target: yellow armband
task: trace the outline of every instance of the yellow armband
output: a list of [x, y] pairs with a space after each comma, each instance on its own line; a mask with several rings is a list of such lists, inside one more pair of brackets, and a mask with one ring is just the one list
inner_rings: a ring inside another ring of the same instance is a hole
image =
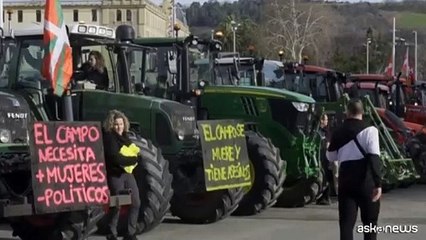
[[131, 174], [138, 164], [137, 162], [136, 164], [128, 166], [123, 167], [123, 168], [126, 172]]

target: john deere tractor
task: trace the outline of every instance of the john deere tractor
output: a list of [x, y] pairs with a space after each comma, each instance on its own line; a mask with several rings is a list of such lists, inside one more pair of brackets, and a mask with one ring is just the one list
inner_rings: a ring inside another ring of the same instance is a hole
[[[281, 85], [286, 88], [290, 88], [295, 91], [314, 96], [317, 101], [318, 106], [324, 108], [325, 113], [329, 114], [332, 120], [331, 127], [341, 124], [344, 118], [345, 105], [350, 95], [344, 94], [344, 85], [347, 84], [347, 75], [333, 70], [310, 65], [302, 65], [295, 63], [282, 64], [282, 71], [281, 76], [283, 76]], [[382, 160], [384, 165], [385, 187], [388, 190], [396, 186], [405, 186], [414, 183], [419, 177], [414, 166], [412, 159], [407, 158], [400, 150], [377, 112], [372, 100], [379, 103], [383, 97], [379, 84], [375, 86], [374, 94], [370, 94], [357, 90], [363, 90], [357, 85], [353, 85], [350, 92], [351, 96], [363, 98], [367, 110], [365, 114], [365, 119], [379, 129], [382, 153]]]
[[[196, 110], [198, 119], [220, 119], [235, 118], [244, 120], [250, 131], [247, 139], [249, 148], [250, 158], [255, 170], [253, 187], [247, 192], [235, 214], [240, 215], [254, 214], [276, 203], [281, 206], [301, 206], [314, 200], [320, 186], [319, 165], [317, 160], [318, 146], [315, 133], [317, 125], [312, 117], [314, 110], [313, 106], [315, 102], [312, 98], [284, 90], [263, 87], [238, 85], [232, 84], [227, 76], [233, 75], [235, 69], [233, 64], [223, 73], [224, 77], [220, 80], [211, 78], [216, 70], [211, 60], [214, 54], [221, 50], [221, 43], [217, 41], [205, 41], [194, 36], [183, 38], [143, 38], [135, 40], [137, 44], [158, 48], [157, 55], [152, 57], [148, 55], [145, 59], [153, 59], [146, 76], [141, 78], [141, 83], [148, 94], [176, 100], [182, 102], [189, 101]], [[285, 189], [280, 196], [282, 186]], [[149, 75], [151, 71], [153, 76]], [[284, 182], [284, 173], [286, 177]]]
[[[135, 34], [133, 28], [123, 25], [116, 29], [88, 24], [79, 24], [68, 27], [70, 43], [72, 48], [73, 67], [74, 71], [70, 88], [66, 95], [59, 97], [52, 94], [51, 86], [42, 76], [40, 72], [44, 56], [43, 31], [40, 27], [28, 30], [15, 30], [14, 35], [6, 38], [8, 53], [4, 59], [1, 88], [9, 105], [18, 102], [27, 109], [28, 117], [32, 116], [36, 121], [63, 121], [69, 119], [76, 121], [104, 121], [109, 110], [116, 109], [120, 110], [128, 116], [133, 140], [141, 147], [143, 160], [134, 171], [140, 191], [141, 204], [138, 228], [138, 232], [144, 232], [152, 229], [160, 223], [171, 207], [172, 212], [186, 222], [208, 223], [220, 220], [230, 215], [237, 207], [243, 196], [243, 188], [233, 186], [223, 187], [219, 190], [206, 191], [202, 147], [194, 111], [190, 106], [169, 100], [137, 94], [130, 77], [130, 64], [128, 56], [132, 52], [150, 52], [152, 49], [131, 43]], [[89, 52], [98, 50], [103, 56], [109, 80], [108, 86], [103, 89], [85, 75], [80, 66], [88, 59]], [[36, 237], [35, 222], [20, 222], [13, 226], [17, 235], [22, 236], [29, 233]], [[98, 222], [98, 227], [102, 230], [107, 228], [105, 218]], [[120, 232], [126, 227], [125, 217], [120, 222]], [[20, 134], [20, 129], [8, 129], [14, 134]], [[217, 145], [224, 144], [226, 140], [216, 140]], [[20, 127], [26, 128], [24, 119]], [[6, 148], [15, 152], [18, 148]], [[125, 208], [121, 216], [127, 215]], [[144, 75], [143, 70], [138, 73]]]

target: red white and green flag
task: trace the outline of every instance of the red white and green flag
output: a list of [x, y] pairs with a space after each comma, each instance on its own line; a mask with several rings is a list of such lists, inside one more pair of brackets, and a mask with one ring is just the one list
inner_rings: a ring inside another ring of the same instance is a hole
[[73, 72], [72, 59], [72, 53], [63, 16], [61, 5], [59, 0], [46, 0], [45, 10], [44, 33], [43, 39], [45, 46], [45, 55], [43, 61], [42, 75], [50, 82], [55, 94], [61, 97], [66, 89], [67, 90]]

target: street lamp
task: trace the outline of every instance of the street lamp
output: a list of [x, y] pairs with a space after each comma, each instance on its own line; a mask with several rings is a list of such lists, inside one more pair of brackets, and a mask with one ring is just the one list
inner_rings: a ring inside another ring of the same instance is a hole
[[415, 74], [414, 78], [416, 82], [418, 80], [417, 77], [418, 76], [417, 73], [418, 75], [417, 70], [418, 59], [417, 56], [418, 58], [417, 47], [418, 47], [417, 42], [417, 31], [413, 31], [414, 35], [415, 47], [415, 67], [414, 72], [415, 70], [414, 74]]
[[238, 23], [236, 23], [233, 19], [230, 24], [231, 24], [231, 28], [233, 33], [233, 53], [236, 53], [236, 32], [238, 28], [241, 25]]
[[369, 45], [371, 44], [372, 40], [371, 41], [372, 37], [372, 30], [370, 26], [367, 31], [367, 32], [366, 36], [367, 34], [366, 50], [366, 73], [369, 74]]
[[278, 53], [280, 61], [282, 62], [283, 60], [284, 51], [282, 50], [281, 49]]

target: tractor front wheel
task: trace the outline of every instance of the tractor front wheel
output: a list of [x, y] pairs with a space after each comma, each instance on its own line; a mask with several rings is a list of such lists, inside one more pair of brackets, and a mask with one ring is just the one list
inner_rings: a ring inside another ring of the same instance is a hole
[[192, 193], [182, 194], [175, 192], [171, 202], [171, 212], [173, 216], [177, 216], [184, 222], [194, 224], [204, 224], [216, 222], [225, 218], [235, 211], [243, 196], [243, 191], [241, 187], [236, 189], [230, 189], [199, 193]]
[[82, 211], [70, 212], [59, 214], [55, 217], [49, 218], [37, 217], [37, 216], [26, 218], [21, 218], [12, 222], [10, 225], [13, 230], [13, 236], [16, 236], [23, 240], [82, 240], [87, 238], [96, 231], [96, 223], [104, 214], [104, 208], [95, 208], [87, 212]]
[[260, 134], [252, 131], [247, 131], [246, 134], [248, 153], [252, 170], [252, 186], [246, 193], [239, 205], [238, 209], [232, 214], [241, 216], [248, 215], [253, 215], [261, 212], [274, 205], [281, 194], [283, 190], [283, 185], [286, 175], [286, 162], [281, 159], [279, 149], [273, 145], [270, 139], [264, 137]]

